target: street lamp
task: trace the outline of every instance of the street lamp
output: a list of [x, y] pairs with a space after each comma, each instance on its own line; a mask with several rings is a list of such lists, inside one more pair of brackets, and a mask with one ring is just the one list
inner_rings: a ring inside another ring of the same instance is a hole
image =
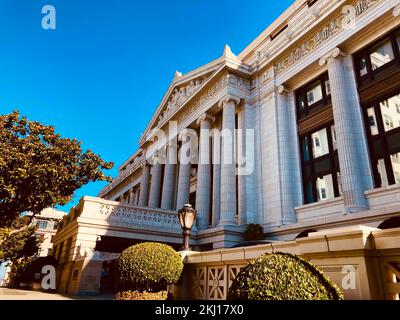
[[191, 232], [191, 230], [196, 218], [196, 212], [190, 204], [185, 204], [183, 208], [178, 211], [178, 214], [179, 222], [183, 230], [182, 234], [183, 236], [183, 250], [186, 251], [190, 250], [189, 244], [189, 240]]

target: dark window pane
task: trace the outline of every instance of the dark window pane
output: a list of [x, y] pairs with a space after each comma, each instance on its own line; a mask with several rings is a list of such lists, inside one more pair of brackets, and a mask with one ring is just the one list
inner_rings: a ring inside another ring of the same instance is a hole
[[372, 147], [373, 153], [377, 156], [381, 156], [383, 154], [382, 141], [379, 139], [374, 139], [374, 141], [372, 143]]
[[331, 166], [331, 162], [329, 158], [328, 159], [320, 160], [315, 162], [314, 171], [315, 169], [315, 175], [319, 175], [324, 174], [332, 170]]
[[303, 174], [305, 179], [309, 179], [313, 177], [311, 167], [312, 169], [311, 165], [305, 165], [304, 167]]
[[308, 203], [313, 203], [314, 201], [313, 193], [312, 188], [313, 190], [311, 181], [308, 181], [305, 186], [305, 203], [310, 204]]
[[309, 155], [309, 140], [308, 136], [307, 136], [303, 138], [302, 143], [303, 150], [302, 151], [303, 155], [303, 159], [304, 161], [308, 161], [310, 160]]
[[387, 137], [387, 141], [389, 152], [389, 153], [393, 153], [399, 149], [400, 149], [400, 132], [396, 132], [398, 133], [391, 134]]

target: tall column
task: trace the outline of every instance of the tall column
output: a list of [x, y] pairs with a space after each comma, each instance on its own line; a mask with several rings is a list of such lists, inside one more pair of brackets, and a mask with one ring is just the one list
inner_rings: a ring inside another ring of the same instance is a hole
[[282, 224], [296, 223], [296, 214], [294, 208], [295, 206], [296, 188], [294, 176], [296, 170], [293, 170], [293, 151], [298, 149], [293, 148], [292, 141], [298, 137], [291, 137], [291, 123], [290, 118], [291, 112], [289, 102], [288, 90], [283, 86], [279, 86], [277, 89], [277, 108], [278, 130], [278, 137], [280, 177], [280, 189], [282, 218]]
[[254, 110], [247, 103], [243, 103], [243, 106], [238, 110], [237, 147], [237, 157], [238, 191], [237, 193], [239, 224], [256, 223], [255, 212], [256, 197], [254, 185], [255, 167], [255, 141], [253, 112]]
[[221, 170], [221, 182], [220, 225], [236, 225], [236, 167], [234, 154], [235, 118], [236, 105], [240, 102], [240, 99], [231, 95], [228, 95], [218, 103], [220, 108], [221, 106], [223, 110], [222, 129], [222, 147]]
[[349, 92], [348, 78], [346, 75], [346, 69], [343, 64], [343, 54], [338, 47], [320, 60], [320, 66], [327, 65], [328, 69], [334, 118], [337, 137], [337, 142], [338, 152], [341, 174], [343, 196], [344, 200], [345, 212], [348, 213], [360, 211], [367, 209], [367, 202], [364, 194], [362, 177], [359, 160], [362, 161], [355, 152], [356, 147], [359, 142], [356, 131], [357, 124], [353, 122], [352, 112], [354, 114], [354, 108], [361, 108], [354, 101], [352, 95], [357, 93]]
[[220, 217], [220, 198], [221, 176], [221, 166], [220, 168], [221, 160], [221, 136], [220, 132], [221, 126], [221, 122], [219, 118], [217, 122], [214, 128], [215, 128], [213, 135], [213, 150], [212, 155], [213, 159], [212, 164], [213, 162], [213, 171], [212, 188], [213, 192], [212, 197], [212, 225], [216, 227], [219, 223]]
[[[187, 163], [182, 163], [182, 161], [179, 165], [178, 181], [177, 192], [177, 200], [176, 209], [182, 209], [185, 204], [189, 203], [190, 195], [190, 183], [191, 167], [191, 163], [190, 161]], [[181, 153], [182, 151], [182, 147], [180, 151]]]
[[131, 190], [130, 188], [129, 204], [134, 205], [135, 205], [136, 193], [133, 188]]
[[197, 229], [206, 229], [210, 226], [209, 216], [211, 208], [211, 166], [210, 162], [211, 158], [210, 139], [210, 133], [211, 125], [215, 118], [204, 113], [198, 120], [197, 122], [200, 126], [199, 155], [199, 159], [197, 177], [196, 204], [196, 209], [198, 214], [197, 221]]
[[151, 187], [150, 189], [149, 204], [148, 206], [152, 208], [159, 208], [161, 193], [162, 166], [159, 162], [157, 158], [156, 158], [153, 165], [152, 170]]
[[174, 193], [176, 164], [177, 162], [176, 155], [176, 148], [170, 145], [167, 151], [167, 162], [165, 165], [164, 174], [164, 178], [162, 191], [161, 208], [164, 209], [169, 210], [173, 209], [173, 197]]
[[138, 205], [142, 207], [147, 206], [148, 204], [149, 185], [150, 179], [150, 167], [147, 162], [143, 165], [142, 172], [143, 172], [141, 181], [140, 186], [140, 192]]

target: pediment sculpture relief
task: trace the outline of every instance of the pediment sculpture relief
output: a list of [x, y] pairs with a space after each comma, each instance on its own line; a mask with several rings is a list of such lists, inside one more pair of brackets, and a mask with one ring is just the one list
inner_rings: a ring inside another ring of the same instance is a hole
[[200, 78], [191, 81], [188, 85], [179, 88], [175, 88], [164, 110], [160, 115], [158, 119], [158, 124], [162, 123], [166, 119], [175, 111], [181, 107], [189, 98], [193, 96], [206, 80], [205, 78]]

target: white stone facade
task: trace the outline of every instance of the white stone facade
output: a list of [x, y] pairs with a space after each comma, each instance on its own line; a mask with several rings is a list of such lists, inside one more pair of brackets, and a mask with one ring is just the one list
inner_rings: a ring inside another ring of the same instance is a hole
[[[353, 53], [400, 23], [394, 15], [398, 1], [373, 0], [343, 1], [328, 1], [320, 0], [310, 6], [304, 1], [297, 1], [262, 34], [237, 57], [227, 46], [222, 57], [185, 75], [177, 72], [169, 89], [140, 141], [141, 153], [146, 153], [154, 143], [152, 133], [155, 128], [166, 129], [170, 121], [178, 121], [178, 134], [187, 127], [196, 129], [200, 132], [202, 128], [239, 129], [254, 129], [253, 173], [246, 175], [235, 175], [235, 164], [199, 164], [194, 176], [196, 196], [196, 208], [199, 212], [198, 230], [209, 230], [217, 226], [238, 226], [250, 223], [261, 223], [273, 238], [275, 229], [281, 227], [297, 229], [304, 221], [310, 221], [310, 229], [317, 210], [319, 218], [335, 217], [339, 222], [347, 214], [358, 212], [368, 213], [370, 209], [366, 192], [373, 192], [373, 179], [352, 57]], [[301, 164], [296, 116], [295, 91], [314, 77], [327, 71], [330, 79], [333, 116], [336, 128], [341, 177], [342, 196], [329, 201], [304, 205]], [[140, 185], [140, 192], [145, 194], [136, 205], [173, 210], [177, 210], [190, 199], [189, 165], [165, 165], [163, 180], [161, 176], [161, 165], [154, 165], [150, 179], [143, 172], [144, 178], [140, 180], [142, 163], [146, 160], [143, 156], [132, 164], [132, 158], [121, 167], [119, 177], [99, 194], [106, 199], [126, 201], [124, 195], [127, 189], [120, 187], [133, 175], [139, 175], [136, 184]], [[246, 149], [245, 138], [238, 139], [236, 145], [224, 141], [211, 143], [199, 133], [200, 145], [200, 159], [229, 156]], [[343, 13], [346, 5], [354, 8], [354, 25], [346, 20], [352, 18]], [[271, 38], [285, 23], [288, 25], [277, 37]], [[170, 138], [160, 143], [167, 145]], [[145, 200], [149, 189], [151, 195]], [[377, 217], [376, 224], [383, 220]]]
[[[57, 233], [58, 244], [64, 242], [72, 235], [72, 248], [84, 247], [83, 231], [91, 249], [95, 249], [96, 237], [105, 235], [145, 240], [158, 240], [175, 244], [180, 242], [180, 230], [176, 222], [172, 228], [156, 223], [140, 222], [137, 217], [145, 218], [147, 213], [151, 212], [151, 219], [173, 221], [173, 216], [186, 202], [191, 202], [198, 211], [197, 226], [193, 229], [192, 244], [200, 250], [230, 247], [242, 241], [241, 235], [247, 223], [257, 223], [263, 226], [268, 240], [293, 240], [301, 233], [307, 230], [319, 231], [337, 227], [359, 225], [378, 227], [383, 221], [400, 215], [400, 183], [377, 188], [365, 124], [353, 55], [400, 26], [399, 0], [321, 0], [313, 1], [297, 0], [273, 23], [240, 54], [235, 56], [227, 45], [221, 57], [185, 75], [177, 72], [163, 99], [139, 142], [140, 149], [120, 167], [118, 176], [100, 192], [98, 200], [85, 198], [79, 206], [80, 217], [69, 221]], [[304, 169], [301, 152], [300, 134], [304, 126], [316, 126], [312, 121], [299, 121], [297, 92], [322, 74], [327, 74], [329, 81], [330, 108], [317, 119], [323, 124], [333, 121], [335, 128], [335, 145], [340, 173], [334, 198], [306, 204]], [[154, 160], [162, 157], [163, 152], [170, 159], [176, 145], [181, 153], [186, 152], [187, 145], [181, 136], [188, 127], [197, 132], [200, 144], [194, 152], [202, 162], [161, 164]], [[203, 129], [236, 130], [236, 140], [222, 139], [215, 130], [209, 138]], [[122, 214], [120, 218], [107, 219], [94, 209], [93, 203]], [[240, 163], [225, 163], [224, 158], [238, 158], [245, 154], [246, 162], [253, 169], [248, 172]], [[157, 128], [168, 134], [155, 140]], [[170, 134], [171, 122], [176, 124], [176, 133]], [[128, 216], [128, 211], [134, 212], [136, 218]], [[87, 206], [94, 210], [85, 212]]]

